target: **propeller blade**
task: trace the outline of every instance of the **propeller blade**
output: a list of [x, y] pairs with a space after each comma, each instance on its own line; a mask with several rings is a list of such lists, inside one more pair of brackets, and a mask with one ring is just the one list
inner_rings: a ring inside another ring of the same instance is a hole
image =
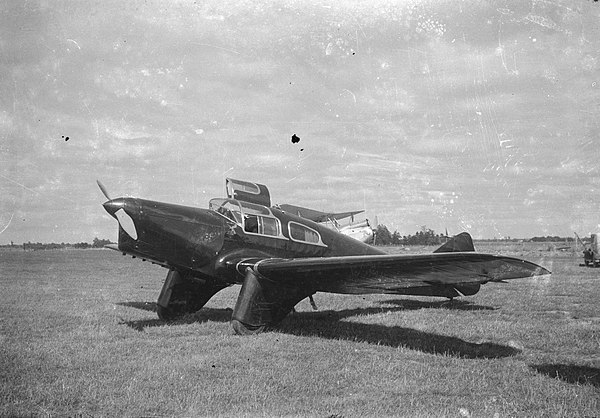
[[100, 189], [104, 195], [108, 200], [112, 200], [111, 199], [106, 189], [102, 183], [98, 180], [97, 179], [97, 183]]

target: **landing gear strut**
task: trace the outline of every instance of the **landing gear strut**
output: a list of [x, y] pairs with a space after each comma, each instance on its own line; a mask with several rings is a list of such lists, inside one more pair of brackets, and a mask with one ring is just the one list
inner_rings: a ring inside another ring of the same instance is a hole
[[170, 321], [195, 312], [204, 306], [212, 296], [227, 286], [222, 285], [218, 285], [211, 283], [201, 283], [195, 280], [190, 274], [182, 273], [176, 270], [170, 270], [168, 274], [158, 299], [157, 306], [157, 310], [158, 316], [161, 320]]
[[260, 333], [268, 327], [278, 324], [294, 307], [301, 300], [315, 293], [304, 286], [296, 286], [277, 283], [261, 278], [249, 267], [246, 271], [246, 275], [233, 312], [231, 323], [234, 330], [237, 334], [244, 335]]

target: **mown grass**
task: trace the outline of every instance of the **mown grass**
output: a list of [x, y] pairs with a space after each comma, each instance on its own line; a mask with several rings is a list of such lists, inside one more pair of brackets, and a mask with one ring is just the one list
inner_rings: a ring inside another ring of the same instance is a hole
[[[580, 256], [522, 247], [513, 251], [553, 270], [553, 276], [484, 286], [479, 294], [450, 303], [439, 299], [375, 295], [359, 296], [316, 294], [319, 311], [314, 312], [305, 300], [278, 328], [257, 336], [243, 337], [234, 335], [228, 322], [240, 287], [229, 288], [215, 296], [202, 311], [170, 324], [160, 321], [155, 314], [155, 301], [167, 270], [104, 250], [19, 252], [0, 252], [0, 416], [346, 416], [499, 416], [598, 416], [600, 393], [600, 314], [597, 309], [600, 292], [600, 269], [579, 267]], [[490, 245], [484, 251], [495, 252]]]

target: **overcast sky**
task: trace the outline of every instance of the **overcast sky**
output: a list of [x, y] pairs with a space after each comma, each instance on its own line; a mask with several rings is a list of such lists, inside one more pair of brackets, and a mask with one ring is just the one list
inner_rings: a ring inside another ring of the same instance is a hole
[[[53, 1], [10, 1], [0, 11], [0, 243], [90, 241], [95, 237], [116, 239], [117, 223], [102, 210], [103, 196], [94, 182], [100, 178], [113, 197], [132, 196], [206, 208], [209, 198], [223, 196], [226, 176], [267, 184], [274, 201], [333, 211], [366, 209], [368, 217], [404, 234], [413, 234], [424, 224], [438, 232], [469, 232], [476, 238], [587, 234], [600, 230], [600, 3], [590, 1], [317, 1]], [[291, 142], [294, 133], [301, 141]]]

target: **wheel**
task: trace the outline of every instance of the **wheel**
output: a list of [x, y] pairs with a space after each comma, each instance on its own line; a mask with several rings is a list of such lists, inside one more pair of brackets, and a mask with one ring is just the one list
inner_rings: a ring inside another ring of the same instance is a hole
[[255, 326], [251, 326], [244, 324], [238, 320], [232, 318], [231, 324], [236, 334], [241, 335], [251, 335], [260, 333], [264, 331], [266, 326], [265, 325]]

